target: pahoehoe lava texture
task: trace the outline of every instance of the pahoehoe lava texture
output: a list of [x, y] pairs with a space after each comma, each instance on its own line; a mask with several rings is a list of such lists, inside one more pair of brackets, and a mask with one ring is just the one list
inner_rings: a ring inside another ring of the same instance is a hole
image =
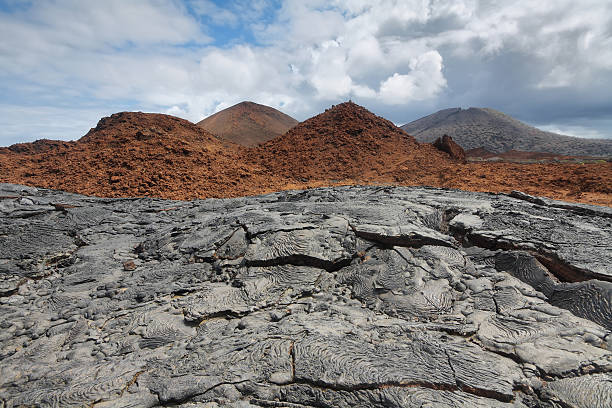
[[0, 183], [0, 407], [35, 406], [151, 407], [155, 406], [314, 407], [608, 407], [612, 405], [611, 300], [612, 219], [610, 209], [550, 201], [517, 194], [509, 196], [426, 188], [376, 187], [344, 187], [282, 192], [255, 197], [184, 202], [155, 199], [104, 199]]

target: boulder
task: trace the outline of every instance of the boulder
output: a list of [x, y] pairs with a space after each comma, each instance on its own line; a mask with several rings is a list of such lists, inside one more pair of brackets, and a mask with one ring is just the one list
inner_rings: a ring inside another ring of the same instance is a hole
[[441, 137], [439, 137], [433, 142], [433, 146], [440, 150], [449, 154], [451, 158], [464, 163], [466, 162], [466, 155], [462, 147], [453, 141], [451, 137], [445, 134]]

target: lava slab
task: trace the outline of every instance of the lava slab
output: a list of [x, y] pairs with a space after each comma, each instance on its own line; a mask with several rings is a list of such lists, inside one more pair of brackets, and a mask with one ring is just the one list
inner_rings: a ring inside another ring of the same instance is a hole
[[499, 195], [427, 188], [353, 186], [279, 192], [262, 196], [185, 202], [143, 198], [105, 199], [0, 183], [0, 407], [39, 406], [153, 407], [157, 406], [232, 407], [609, 407], [612, 402], [612, 212], [608, 208], [564, 203], [516, 193]]

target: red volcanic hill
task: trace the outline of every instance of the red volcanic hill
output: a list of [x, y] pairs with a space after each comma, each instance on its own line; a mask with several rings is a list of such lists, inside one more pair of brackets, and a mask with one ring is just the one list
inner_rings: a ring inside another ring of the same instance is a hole
[[347, 102], [332, 107], [324, 112], [301, 123], [283, 135], [261, 145], [249, 152], [251, 161], [261, 163], [275, 174], [297, 180], [309, 179], [332, 180], [370, 180], [384, 174], [402, 164], [406, 172], [420, 173], [428, 171], [436, 171], [438, 166], [447, 164], [451, 161], [448, 155], [439, 151], [429, 144], [420, 144], [412, 137], [387, 120], [374, 114], [362, 107], [351, 102]]
[[[227, 146], [205, 130], [185, 120], [168, 115], [131, 112], [123, 112], [102, 118], [97, 126], [76, 142], [37, 142], [8, 147], [0, 156], [0, 169], [3, 174], [2, 181], [25, 184], [110, 197], [148, 195], [170, 198], [209, 197], [224, 196], [229, 188], [239, 193], [242, 179], [251, 175], [249, 169], [241, 165], [239, 146]], [[18, 154], [6, 154], [7, 150], [13, 151]]]
[[196, 124], [221, 139], [230, 141], [245, 146], [254, 146], [258, 144], [263, 143], [284, 133], [296, 125], [298, 121], [291, 117], [271, 107], [251, 102], [245, 101], [223, 110], [212, 115]]

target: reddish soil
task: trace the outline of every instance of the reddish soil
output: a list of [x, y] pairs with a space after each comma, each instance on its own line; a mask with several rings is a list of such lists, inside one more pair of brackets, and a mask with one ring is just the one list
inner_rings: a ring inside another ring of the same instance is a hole
[[392, 176], [392, 183], [411, 185], [426, 185], [459, 189], [471, 191], [498, 192], [508, 193], [513, 190], [519, 190], [533, 195], [542, 196], [567, 201], [612, 206], [612, 163], [604, 162], [579, 164], [575, 163], [538, 163], [528, 164], [501, 162], [470, 162], [462, 165], [454, 164], [439, 172], [416, 180], [400, 168], [392, 171], [387, 175]]
[[76, 143], [72, 141], [64, 141], [44, 139], [41, 139], [31, 143], [23, 143], [15, 144], [9, 147], [5, 148], [0, 148], [0, 153], [6, 153], [10, 152], [24, 154], [33, 154], [44, 153], [59, 149], [72, 147]]
[[0, 182], [16, 183], [109, 197], [148, 196], [181, 199], [251, 195], [284, 189], [303, 188], [343, 184], [379, 184], [426, 185], [475, 191], [508, 192], [518, 190], [531, 194], [572, 201], [612, 206], [612, 162], [584, 163], [545, 163], [527, 164], [500, 162], [475, 162], [463, 164], [429, 144], [421, 144], [389, 122], [352, 103], [343, 103], [300, 124], [282, 136], [257, 147], [248, 148], [219, 140], [201, 128], [187, 121], [167, 115], [136, 113], [119, 113], [103, 119], [87, 135], [75, 142], [42, 141], [0, 148]]

